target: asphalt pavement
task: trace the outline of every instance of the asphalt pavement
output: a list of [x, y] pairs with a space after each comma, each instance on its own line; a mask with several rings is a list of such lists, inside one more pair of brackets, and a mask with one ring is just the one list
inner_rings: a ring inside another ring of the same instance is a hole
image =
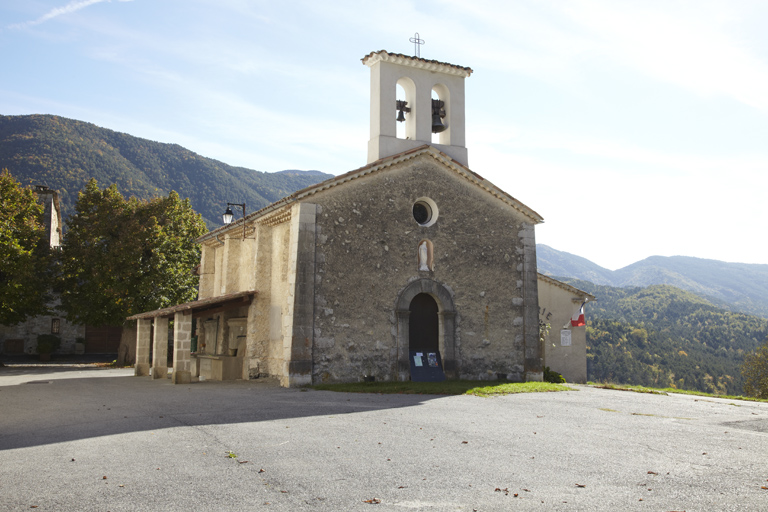
[[281, 388], [273, 381], [202, 382], [186, 385], [134, 377], [131, 369], [100, 369], [87, 364], [0, 367], [0, 510], [83, 511], [433, 510], [438, 511], [544, 510], [640, 510], [657, 511], [768, 510], [768, 403], [676, 395], [653, 395], [575, 386], [576, 391], [512, 395], [499, 397], [352, 394]]

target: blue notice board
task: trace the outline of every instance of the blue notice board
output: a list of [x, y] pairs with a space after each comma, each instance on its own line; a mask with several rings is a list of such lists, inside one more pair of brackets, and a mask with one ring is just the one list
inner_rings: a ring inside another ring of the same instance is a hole
[[441, 357], [439, 352], [413, 351], [409, 351], [410, 370], [411, 380], [419, 382], [437, 382], [446, 380], [442, 365]]

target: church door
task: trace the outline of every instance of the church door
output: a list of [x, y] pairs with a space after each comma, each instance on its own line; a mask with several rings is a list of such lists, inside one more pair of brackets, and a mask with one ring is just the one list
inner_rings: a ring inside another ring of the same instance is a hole
[[409, 319], [409, 350], [422, 352], [426, 353], [439, 351], [439, 335], [438, 306], [435, 300], [428, 294], [424, 293], [420, 293], [413, 298], [409, 307], [410, 312]]

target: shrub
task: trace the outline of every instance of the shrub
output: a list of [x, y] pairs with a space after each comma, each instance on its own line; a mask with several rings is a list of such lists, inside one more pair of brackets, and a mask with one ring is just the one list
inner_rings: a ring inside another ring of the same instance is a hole
[[565, 379], [559, 372], [553, 371], [547, 366], [545, 366], [543, 372], [543, 380], [546, 382], [559, 384], [560, 383], [566, 383]]
[[61, 339], [57, 336], [50, 334], [42, 334], [37, 336], [37, 354], [49, 354], [56, 351], [60, 347], [61, 343]]
[[744, 389], [744, 393], [749, 396], [759, 398], [768, 398], [768, 341], [767, 341], [752, 353], [745, 356], [741, 371], [745, 380]]

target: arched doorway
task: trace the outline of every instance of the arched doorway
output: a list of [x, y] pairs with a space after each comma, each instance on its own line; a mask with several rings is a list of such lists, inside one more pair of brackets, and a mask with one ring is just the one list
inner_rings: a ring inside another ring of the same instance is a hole
[[[432, 319], [428, 322], [429, 328], [437, 331], [437, 347], [442, 357], [443, 369], [447, 378], [459, 378], [459, 356], [456, 344], [456, 310], [451, 293], [445, 285], [431, 279], [421, 278], [411, 282], [399, 292], [395, 307], [397, 358], [395, 364], [393, 380], [408, 381], [410, 377], [409, 351], [414, 349], [411, 341], [412, 337], [422, 337], [418, 332], [426, 324], [418, 318], [423, 315]], [[412, 311], [412, 304], [418, 295], [425, 295], [413, 305], [417, 311]], [[418, 326], [416, 334], [411, 332], [411, 321]], [[434, 344], [435, 335], [428, 335], [428, 343]], [[423, 343], [426, 341], [417, 341], [414, 343]], [[425, 354], [430, 351], [424, 350]]]
[[409, 351], [432, 352], [439, 352], [439, 331], [438, 306], [435, 300], [428, 294], [424, 293], [420, 293], [413, 298], [409, 306], [410, 315], [409, 320]]

